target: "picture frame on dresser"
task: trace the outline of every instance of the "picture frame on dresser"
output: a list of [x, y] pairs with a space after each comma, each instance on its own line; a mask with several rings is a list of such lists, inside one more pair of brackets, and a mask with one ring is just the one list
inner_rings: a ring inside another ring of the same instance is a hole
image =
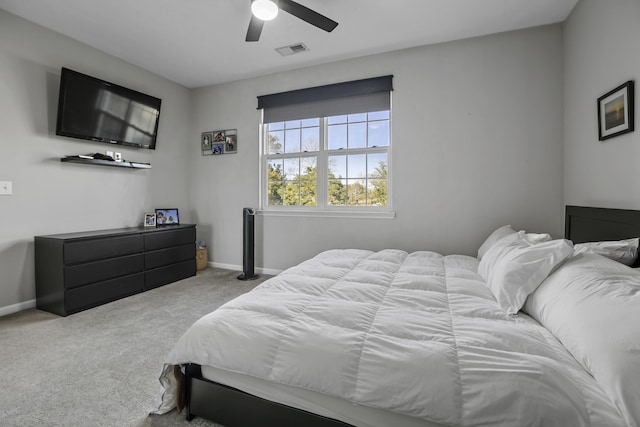
[[156, 222], [156, 226], [179, 225], [179, 214], [177, 208], [164, 208], [162, 209], [155, 209]]
[[156, 225], [156, 214], [154, 213], [146, 213], [144, 219], [144, 227], [155, 227]]

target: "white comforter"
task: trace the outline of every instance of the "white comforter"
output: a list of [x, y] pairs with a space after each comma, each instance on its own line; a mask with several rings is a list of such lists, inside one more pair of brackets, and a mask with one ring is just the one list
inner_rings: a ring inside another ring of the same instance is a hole
[[618, 413], [593, 379], [549, 332], [526, 315], [511, 317], [501, 311], [494, 298], [477, 273], [478, 260], [464, 256], [444, 256], [431, 252], [331, 250], [286, 271], [197, 321], [176, 344], [167, 359], [162, 381], [166, 388], [164, 408], [173, 406], [170, 379], [170, 365], [197, 363], [339, 397], [356, 404], [379, 408], [446, 425], [481, 426], [609, 426], [624, 425]]

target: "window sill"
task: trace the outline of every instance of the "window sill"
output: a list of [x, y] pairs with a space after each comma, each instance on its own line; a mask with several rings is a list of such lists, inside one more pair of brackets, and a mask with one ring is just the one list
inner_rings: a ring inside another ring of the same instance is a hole
[[271, 209], [263, 210], [256, 210], [256, 214], [263, 216], [299, 217], [337, 218], [379, 219], [395, 219], [395, 211], [349, 211], [327, 210], [285, 210]]

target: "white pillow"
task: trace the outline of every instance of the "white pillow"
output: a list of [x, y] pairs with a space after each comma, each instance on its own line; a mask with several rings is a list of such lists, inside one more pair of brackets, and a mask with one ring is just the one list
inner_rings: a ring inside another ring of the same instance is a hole
[[549, 276], [527, 300], [525, 306], [526, 312], [557, 337], [572, 354], [594, 377], [625, 417], [628, 426], [640, 426], [640, 273], [617, 262], [597, 255], [585, 253], [571, 258]]
[[478, 250], [477, 259], [481, 260], [487, 251], [499, 240], [504, 237], [517, 233], [512, 227], [511, 225], [506, 225], [497, 229], [489, 235], [479, 248]]
[[523, 230], [519, 232], [520, 236], [528, 242], [534, 244], [548, 241], [552, 240], [551, 236], [547, 233], [527, 233]]
[[538, 243], [551, 240], [551, 236], [546, 233], [527, 233], [523, 230], [516, 232], [511, 225], [505, 225], [495, 230], [483, 243], [478, 250], [477, 259], [481, 260], [488, 250], [500, 240], [505, 237], [512, 235], [515, 233], [519, 233], [521, 237], [530, 243]]
[[576, 244], [574, 246], [575, 254], [586, 253], [592, 253], [601, 255], [605, 257], [629, 266], [632, 266], [635, 262], [638, 256], [639, 239], [636, 238], [617, 241], [609, 241], [591, 242]]
[[489, 249], [480, 262], [478, 272], [483, 278], [499, 304], [508, 314], [516, 314], [523, 306], [527, 298], [553, 270], [558, 265], [574, 253], [571, 241], [561, 239], [532, 244], [525, 239], [518, 233], [502, 238]]

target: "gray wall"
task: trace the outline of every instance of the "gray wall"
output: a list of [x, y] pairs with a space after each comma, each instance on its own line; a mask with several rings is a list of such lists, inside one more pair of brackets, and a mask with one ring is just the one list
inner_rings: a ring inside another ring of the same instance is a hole
[[[33, 305], [35, 296], [33, 236], [38, 235], [139, 225], [144, 213], [156, 207], [179, 207], [182, 221], [191, 221], [191, 205], [189, 195], [190, 156], [187, 148], [190, 123], [190, 90], [89, 47], [0, 10], [0, 181], [12, 181], [14, 195], [0, 197], [0, 315]], [[60, 69], [63, 65], [67, 67], [154, 95], [163, 99], [157, 150], [140, 150], [117, 147], [126, 159], [152, 163], [152, 170], [131, 170], [122, 168], [63, 164], [58, 160], [65, 155], [95, 153], [114, 148], [105, 144], [92, 143], [55, 136], [55, 127]]]
[[366, 57], [195, 90], [193, 95], [191, 141], [198, 141], [202, 131], [221, 129], [238, 129], [238, 155], [202, 156], [196, 146], [191, 152], [194, 168], [191, 176], [192, 204], [202, 237], [210, 244], [210, 258], [219, 266], [242, 266], [242, 207], [258, 207], [259, 128], [256, 96], [299, 88], [390, 74], [394, 75], [392, 139], [393, 148], [392, 163], [394, 202], [397, 217], [392, 220], [259, 216], [257, 220], [256, 265], [278, 270], [288, 267], [325, 249], [351, 247], [377, 249], [390, 247], [408, 250], [433, 250], [445, 253], [474, 254], [486, 235], [499, 226], [510, 223], [516, 227], [562, 235], [563, 225], [563, 38], [561, 25], [554, 25]]
[[[179, 207], [182, 221], [198, 223], [198, 237], [210, 244], [209, 256], [216, 266], [242, 266], [242, 207], [258, 205], [259, 124], [256, 96], [286, 90], [388, 74], [394, 74], [392, 183], [397, 217], [393, 220], [258, 216], [256, 267], [280, 270], [331, 247], [426, 249], [449, 253], [474, 254], [485, 236], [497, 227], [511, 222], [515, 227], [561, 235], [563, 203], [563, 45], [562, 26], [555, 25], [360, 58], [192, 91], [0, 10], [0, 181], [13, 181], [14, 196], [0, 196], [0, 314], [31, 306], [35, 295], [33, 256], [33, 235], [137, 225], [145, 212], [157, 207]], [[113, 147], [54, 136], [59, 72], [62, 65], [161, 97], [163, 102], [157, 151], [120, 148], [125, 158], [153, 163], [152, 170], [131, 170], [59, 163], [59, 158], [68, 154], [91, 153]], [[198, 143], [201, 131], [238, 128], [239, 154], [220, 156], [201, 156]]]
[[[638, 83], [640, 75], [640, 56], [637, 51], [640, 38], [640, 0], [617, 0], [611, 1], [581, 0], [574, 9], [565, 24], [565, 165], [564, 169], [565, 197], [566, 204], [636, 209], [640, 208], [640, 180], [638, 176], [640, 161], [640, 134], [639, 130], [600, 142], [598, 138], [597, 115], [597, 98], [628, 80], [635, 80], [636, 95], [639, 90]], [[635, 127], [640, 125], [638, 121], [638, 94], [636, 97]]]

